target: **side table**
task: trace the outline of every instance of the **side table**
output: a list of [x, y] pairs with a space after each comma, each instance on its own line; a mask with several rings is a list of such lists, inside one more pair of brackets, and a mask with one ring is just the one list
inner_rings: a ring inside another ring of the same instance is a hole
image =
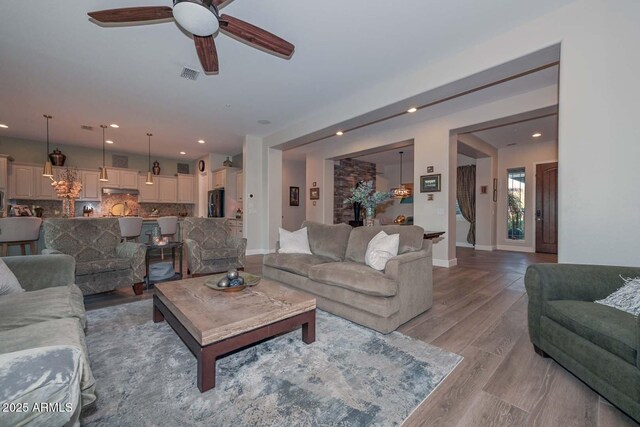
[[[145, 282], [147, 289], [153, 284], [166, 281], [181, 280], [183, 277], [183, 242], [169, 242], [162, 245], [158, 245], [151, 243], [145, 243], [146, 248], [145, 263], [146, 271]], [[150, 255], [155, 250], [161, 250], [163, 249], [171, 249], [172, 263], [175, 269], [176, 255], [177, 251], [179, 254], [179, 267], [177, 272], [171, 277], [163, 280], [153, 281], [150, 278]]]

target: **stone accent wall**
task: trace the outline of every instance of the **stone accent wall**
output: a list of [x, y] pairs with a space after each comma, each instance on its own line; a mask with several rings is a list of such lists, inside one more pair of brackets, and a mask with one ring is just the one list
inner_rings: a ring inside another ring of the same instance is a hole
[[373, 180], [375, 189], [376, 173], [376, 164], [352, 159], [344, 159], [335, 163], [334, 168], [334, 224], [347, 223], [354, 220], [354, 211], [351, 204], [344, 204], [343, 201], [351, 195], [350, 189], [355, 187], [357, 182], [362, 180], [366, 181]]

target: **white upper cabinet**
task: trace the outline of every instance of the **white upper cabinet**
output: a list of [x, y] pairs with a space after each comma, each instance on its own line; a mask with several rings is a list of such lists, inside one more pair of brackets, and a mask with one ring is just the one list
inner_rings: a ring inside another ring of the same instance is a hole
[[8, 160], [7, 156], [0, 155], [0, 190], [4, 190], [8, 188]]
[[120, 188], [127, 189], [138, 189], [138, 172], [133, 170], [119, 170], [119, 180]]
[[177, 178], [173, 177], [163, 177], [159, 176], [154, 179], [158, 187], [158, 202], [169, 203], [173, 202], [174, 204], [177, 200]]
[[12, 165], [10, 179], [11, 183], [10, 198], [17, 199], [27, 199], [34, 198], [35, 196], [34, 167], [23, 165]]
[[79, 172], [80, 177], [83, 186], [79, 200], [86, 201], [101, 201], [101, 187], [99, 179], [99, 171], [94, 171], [84, 170]]
[[154, 184], [146, 184], [146, 175], [139, 175], [138, 179], [139, 199], [140, 202], [157, 202], [158, 198], [158, 189], [156, 179], [154, 178]]
[[177, 201], [180, 203], [194, 203], [195, 201], [194, 195], [195, 191], [194, 185], [195, 183], [194, 175], [177, 174], [177, 184], [178, 188], [177, 197]]

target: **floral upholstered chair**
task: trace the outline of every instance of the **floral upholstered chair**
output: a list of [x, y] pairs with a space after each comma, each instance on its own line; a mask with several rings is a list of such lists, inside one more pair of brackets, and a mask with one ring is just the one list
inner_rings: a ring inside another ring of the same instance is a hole
[[188, 270], [194, 276], [224, 272], [232, 268], [244, 270], [245, 261], [246, 239], [234, 237], [231, 233], [231, 229], [226, 219], [220, 218], [202, 218], [186, 217], [183, 223], [183, 235], [187, 253]]
[[144, 244], [131, 242], [121, 243], [120, 227], [117, 218], [49, 218], [44, 221], [44, 237], [46, 249], [42, 250], [42, 254], [57, 254], [61, 253], [73, 256], [76, 260], [75, 281], [85, 296], [108, 291], [127, 286], [133, 286], [136, 294], [142, 293], [142, 284], [146, 273], [145, 264], [146, 248]]

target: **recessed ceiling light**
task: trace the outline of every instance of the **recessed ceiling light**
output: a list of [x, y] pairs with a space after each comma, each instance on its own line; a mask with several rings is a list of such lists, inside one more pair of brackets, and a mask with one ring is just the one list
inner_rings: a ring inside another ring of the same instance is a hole
[[119, 125], [118, 125], [114, 123], [109, 125], [111, 126], [109, 127], [115, 128], [119, 128]]
[[343, 131], [339, 131], [337, 132], [336, 133], [337, 136], [341, 136], [345, 133]]
[[532, 136], [532, 137], [537, 138], [541, 136], [542, 136], [542, 134], [538, 132], [539, 133], [534, 133]]
[[182, 151], [180, 152], [179, 153], [179, 154], [184, 155], [187, 153], [183, 151]]
[[417, 110], [417, 108], [413, 107], [408, 110], [406, 111], [409, 113], [415, 113]]
[[197, 141], [198, 143], [203, 144], [205, 143], [205, 141], [201, 139]]
[[262, 120], [258, 120], [258, 123], [263, 125], [267, 125], [272, 123], [270, 121], [265, 119], [260, 119]]
[[105, 140], [105, 143], [109, 144], [113, 144], [115, 142], [111, 140]]
[[6, 128], [4, 129], [8, 128], [8, 125], [4, 124], [0, 124], [0, 128]]

